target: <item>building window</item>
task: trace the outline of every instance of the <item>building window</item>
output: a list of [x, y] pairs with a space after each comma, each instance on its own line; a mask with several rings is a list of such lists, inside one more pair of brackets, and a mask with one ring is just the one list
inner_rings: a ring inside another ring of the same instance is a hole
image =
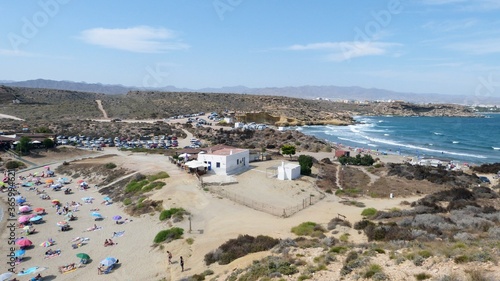
[[237, 159], [237, 165], [239, 165], [239, 159]]
[[220, 168], [220, 162], [216, 162], [216, 168]]

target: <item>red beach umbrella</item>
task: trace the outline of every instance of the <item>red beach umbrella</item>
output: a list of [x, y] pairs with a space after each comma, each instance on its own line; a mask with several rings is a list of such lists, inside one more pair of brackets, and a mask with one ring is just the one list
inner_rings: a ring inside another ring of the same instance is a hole
[[16, 244], [22, 247], [31, 246], [32, 244], [32, 243], [29, 239], [25, 238], [23, 238], [18, 240], [17, 239]]

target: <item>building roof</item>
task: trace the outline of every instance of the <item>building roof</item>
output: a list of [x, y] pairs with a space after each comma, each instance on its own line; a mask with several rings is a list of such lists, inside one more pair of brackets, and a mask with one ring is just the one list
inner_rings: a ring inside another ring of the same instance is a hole
[[247, 151], [250, 151], [247, 149], [242, 149], [224, 145], [215, 145], [217, 146], [213, 146], [207, 149], [207, 153], [205, 154], [212, 155], [230, 155], [239, 153]]

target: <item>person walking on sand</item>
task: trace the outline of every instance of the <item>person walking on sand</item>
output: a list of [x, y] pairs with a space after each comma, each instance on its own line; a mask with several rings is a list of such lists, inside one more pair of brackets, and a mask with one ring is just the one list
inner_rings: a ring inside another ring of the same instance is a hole
[[171, 264], [172, 264], [172, 255], [170, 251], [167, 251], [168, 259], [168, 263]]
[[181, 270], [183, 273], [184, 269], [184, 261], [182, 256], [180, 256], [180, 262]]

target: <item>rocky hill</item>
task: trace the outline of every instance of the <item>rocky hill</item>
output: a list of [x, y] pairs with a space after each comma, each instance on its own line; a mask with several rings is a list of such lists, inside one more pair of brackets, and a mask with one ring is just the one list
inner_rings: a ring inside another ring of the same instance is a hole
[[[346, 125], [354, 123], [353, 115], [388, 115], [411, 116], [473, 116], [474, 114], [469, 108], [457, 105], [440, 105], [436, 104], [420, 105], [402, 102], [388, 103], [369, 103], [359, 104], [274, 96], [235, 94], [205, 93], [165, 92], [132, 91], [125, 95], [109, 95], [74, 91], [8, 87], [2, 86], [0, 90], [0, 112], [16, 116], [26, 120], [31, 123], [44, 121], [87, 119], [95, 119], [103, 116], [97, 105], [96, 100], [101, 100], [104, 108], [110, 118], [135, 119], [161, 119], [173, 116], [204, 112], [233, 113], [236, 118], [243, 121], [265, 123], [278, 126], [297, 125], [323, 125], [327, 124]], [[21, 103], [12, 103], [14, 99], [18, 99]]]

